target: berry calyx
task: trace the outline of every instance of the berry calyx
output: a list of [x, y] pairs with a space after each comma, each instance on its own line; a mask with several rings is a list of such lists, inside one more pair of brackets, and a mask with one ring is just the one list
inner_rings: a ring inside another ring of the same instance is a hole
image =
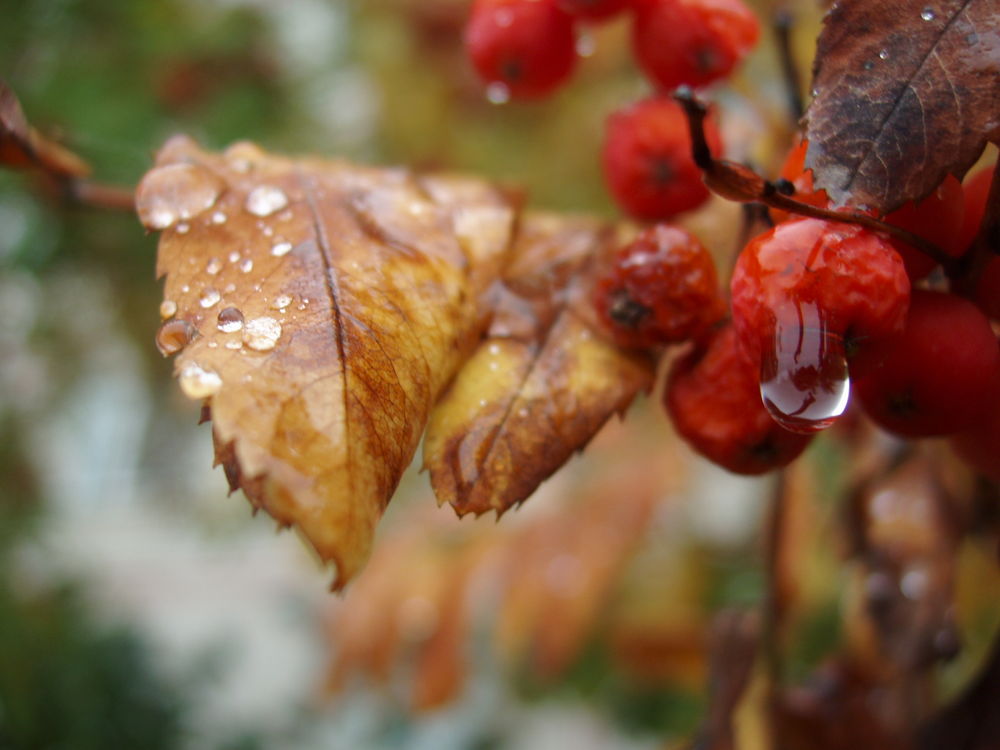
[[[650, 97], [611, 114], [607, 120], [605, 138], [602, 151], [602, 161], [606, 182], [615, 201], [624, 212], [637, 219], [651, 221], [662, 221], [698, 207], [708, 199], [709, 193], [691, 153], [691, 140], [686, 115], [678, 103], [666, 97]], [[705, 134], [711, 151], [717, 156], [722, 150], [721, 139], [713, 120], [709, 119], [705, 121]]]
[[971, 428], [995, 407], [1000, 379], [1000, 348], [987, 318], [969, 301], [948, 293], [924, 290], [914, 290], [903, 330], [882, 343], [882, 363], [856, 382], [856, 392], [867, 414], [881, 427], [898, 435], [913, 437], [944, 435]]
[[774, 421], [760, 402], [757, 369], [741, 348], [734, 326], [728, 325], [715, 333], [704, 348], [699, 348], [677, 361], [671, 369], [664, 395], [664, 405], [678, 433], [700, 454], [731, 472], [749, 475], [761, 474], [791, 462], [804, 450], [811, 437], [786, 431]]
[[637, 4], [632, 36], [633, 51], [639, 65], [650, 79], [663, 90], [671, 90], [684, 84], [698, 89], [726, 77], [754, 46], [759, 36], [759, 25], [755, 16], [740, 0], [640, 0]]
[[570, 76], [576, 60], [575, 38], [572, 17], [560, 8], [556, 0], [478, 0], [473, 6], [465, 32], [465, 44], [468, 56], [480, 77], [491, 86], [501, 86], [506, 96], [518, 98], [535, 98], [549, 94]]
[[696, 336], [724, 316], [724, 306], [719, 296], [716, 271], [713, 259], [697, 238], [681, 228], [660, 224], [647, 229], [615, 252], [609, 267], [596, 282], [594, 295], [596, 308], [618, 344], [625, 347], [645, 348], [684, 341]]
[[621, 12], [633, 4], [635, 0], [558, 0], [558, 6], [568, 13], [584, 21], [604, 21]]

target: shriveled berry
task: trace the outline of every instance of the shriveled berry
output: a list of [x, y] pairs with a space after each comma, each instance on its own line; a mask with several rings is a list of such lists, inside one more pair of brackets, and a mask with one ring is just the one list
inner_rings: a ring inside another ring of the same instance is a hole
[[[667, 97], [650, 97], [613, 113], [608, 117], [602, 155], [604, 174], [610, 192], [621, 209], [634, 218], [651, 221], [667, 220], [680, 213], [696, 208], [706, 201], [709, 194], [691, 154], [691, 141], [687, 120], [680, 105]], [[706, 137], [714, 156], [722, 152], [721, 139], [714, 121], [708, 118], [705, 123]]]
[[766, 411], [760, 399], [756, 368], [739, 345], [734, 327], [727, 325], [715, 334], [704, 349], [697, 349], [675, 363], [671, 370], [664, 395], [664, 404], [678, 433], [700, 454], [731, 472], [750, 475], [763, 473], [788, 464], [802, 452], [810, 440], [809, 436], [790, 432], [779, 426]]
[[733, 318], [741, 340], [754, 361], [760, 364], [762, 348], [773, 345], [778, 315], [797, 315], [804, 305], [814, 307], [822, 317], [825, 329], [845, 338], [846, 356], [852, 356], [902, 327], [908, 303], [910, 287], [902, 261], [885, 238], [860, 226], [809, 218], [797, 218], [781, 224], [752, 240], [742, 251], [735, 267], [731, 283]]
[[520, 98], [540, 97], [549, 94], [570, 76], [576, 60], [575, 38], [572, 17], [560, 8], [555, 0], [476, 0], [465, 30], [465, 44], [468, 56], [480, 77], [488, 84], [502, 86], [508, 96]]
[[684, 341], [698, 334], [724, 315], [724, 307], [719, 296], [717, 276], [713, 259], [697, 238], [681, 228], [660, 224], [643, 231], [632, 241], [617, 250], [610, 265], [595, 285], [595, 303], [599, 314], [611, 331], [617, 343], [623, 346], [643, 348]]
[[904, 328], [882, 344], [882, 363], [856, 382], [856, 392], [866, 412], [878, 425], [895, 434], [914, 437], [944, 435], [970, 428], [993, 409], [998, 395], [997, 384], [1000, 380], [1000, 350], [988, 320], [972, 302], [948, 293], [914, 289]]
[[632, 5], [635, 0], [558, 0], [559, 6], [568, 13], [585, 21], [603, 21], [621, 12]]
[[632, 36], [633, 50], [638, 63], [649, 78], [662, 89], [671, 90], [683, 84], [698, 88], [726, 77], [754, 46], [759, 36], [759, 24], [753, 13], [739, 0], [640, 0], [637, 4]]

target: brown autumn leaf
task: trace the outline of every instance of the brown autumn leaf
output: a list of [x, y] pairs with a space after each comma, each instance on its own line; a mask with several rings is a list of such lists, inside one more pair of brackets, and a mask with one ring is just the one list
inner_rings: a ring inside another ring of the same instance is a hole
[[624, 353], [605, 338], [589, 303], [589, 277], [601, 252], [620, 239], [620, 230], [592, 220], [533, 213], [522, 218], [512, 257], [501, 283], [489, 331], [433, 411], [424, 446], [424, 461], [440, 503], [449, 502], [460, 515], [496, 510], [499, 515], [527, 498], [540, 484], [584, 446], [614, 413], [623, 411], [639, 391], [649, 389], [653, 376], [653, 362], [647, 355]]
[[165, 354], [178, 353], [175, 368], [185, 395], [209, 404], [217, 456], [233, 488], [241, 487], [255, 506], [264, 508], [283, 525], [296, 525], [323, 559], [337, 562], [334, 589], [342, 588], [368, 557], [374, 527], [415, 451], [433, 403], [480, 334], [485, 319], [487, 291], [508, 254], [515, 212], [508, 197], [484, 182], [457, 178], [422, 177], [403, 169], [367, 169], [342, 162], [274, 157], [247, 143], [236, 144], [222, 154], [207, 153], [185, 136], [168, 141], [137, 190], [136, 207], [146, 227], [161, 230], [157, 272], [166, 278], [158, 345]]
[[6, 82], [0, 79], [0, 165], [19, 168], [34, 167], [56, 178], [75, 178], [88, 176], [90, 168], [83, 160], [58, 144], [42, 136], [30, 125], [16, 96]]
[[835, 203], [865, 206], [885, 213], [928, 194], [949, 173], [961, 177], [980, 155], [987, 141], [1000, 136], [1000, 29], [997, 0], [841, 0], [832, 6], [819, 39], [813, 74], [814, 99], [806, 115], [809, 144], [806, 165], [813, 168], [816, 186], [824, 188]]

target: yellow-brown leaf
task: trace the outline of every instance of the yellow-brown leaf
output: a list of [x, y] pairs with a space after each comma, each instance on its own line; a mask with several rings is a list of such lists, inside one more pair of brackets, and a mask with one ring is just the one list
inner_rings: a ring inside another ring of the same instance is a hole
[[626, 354], [604, 338], [589, 301], [589, 276], [596, 258], [608, 243], [617, 241], [617, 230], [591, 220], [532, 213], [522, 218], [511, 264], [500, 286], [490, 329], [432, 413], [424, 446], [424, 460], [439, 502], [450, 502], [460, 514], [496, 510], [499, 514], [525, 499], [574, 453], [585, 445], [613, 413], [622, 411], [639, 391], [650, 387], [653, 374], [652, 362], [647, 356]]
[[237, 144], [222, 154], [206, 153], [188, 138], [176, 137], [165, 146], [137, 191], [137, 211], [148, 228], [162, 230], [157, 271], [167, 278], [158, 343], [164, 353], [180, 353], [174, 366], [186, 396], [209, 403], [218, 459], [232, 484], [283, 524], [296, 525], [324, 560], [336, 561], [335, 589], [344, 586], [368, 557], [374, 527], [414, 453], [433, 403], [479, 336], [486, 315], [485, 294], [508, 255], [515, 212], [508, 197], [485, 183], [448, 177], [421, 177], [405, 170], [360, 168], [343, 162], [275, 157], [249, 144]]

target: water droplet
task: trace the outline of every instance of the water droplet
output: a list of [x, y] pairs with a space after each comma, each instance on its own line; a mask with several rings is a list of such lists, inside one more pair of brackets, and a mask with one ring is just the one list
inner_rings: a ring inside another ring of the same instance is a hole
[[271, 249], [271, 254], [276, 257], [280, 257], [285, 255], [292, 250], [292, 244], [288, 242], [281, 242], [275, 244]]
[[160, 304], [159, 311], [161, 318], [165, 320], [171, 318], [176, 314], [178, 307], [176, 303], [172, 300], [165, 300]]
[[281, 309], [286, 308], [290, 305], [292, 301], [292, 297], [288, 295], [283, 294], [276, 297], [272, 302], [271, 307], [275, 309]]
[[511, 93], [509, 87], [502, 82], [497, 81], [489, 84], [486, 88], [485, 94], [488, 101], [493, 104], [499, 105], [508, 103], [511, 98]]
[[149, 229], [164, 229], [181, 220], [189, 219], [200, 214], [214, 205], [223, 189], [223, 182], [215, 175], [200, 165], [183, 163], [160, 166], [147, 173], [136, 190], [136, 209], [142, 223]]
[[251, 258], [246, 258], [241, 261], [239, 267], [240, 271], [244, 273], [248, 273], [253, 270], [254, 264]]
[[209, 287], [204, 290], [200, 299], [199, 300], [200, 307], [207, 309], [212, 307], [218, 303], [221, 299], [221, 294], [215, 288]]
[[156, 334], [155, 340], [158, 350], [165, 356], [173, 355], [185, 348], [196, 335], [196, 329], [186, 320], [178, 319], [168, 321], [162, 324]]
[[200, 399], [212, 396], [221, 389], [223, 382], [221, 378], [216, 372], [206, 369], [195, 363], [190, 363], [181, 370], [179, 380], [181, 388], [188, 397], [194, 399]]
[[925, 21], [933, 21], [936, 17], [935, 11], [929, 7], [925, 7], [920, 14], [921, 19]]
[[223, 291], [226, 294], [231, 294], [236, 291], [236, 286], [233, 282], [226, 285]]
[[886, 60], [890, 57], [888, 50], [883, 49], [879, 53], [879, 58], [882, 60]]
[[287, 196], [280, 188], [270, 185], [260, 185], [252, 190], [247, 197], [245, 205], [247, 211], [257, 216], [267, 216], [287, 206], [288, 202]]
[[224, 224], [227, 220], [227, 215], [221, 211], [217, 211], [212, 214], [211, 219], [211, 223], [218, 225]]
[[773, 339], [762, 353], [760, 387], [762, 400], [772, 417], [784, 428], [797, 433], [812, 433], [830, 426], [847, 408], [850, 385], [842, 335], [828, 329], [820, 309], [812, 303], [794, 303], [778, 311]]
[[273, 228], [267, 225], [261, 224], [261, 231], [264, 236], [269, 237], [273, 236], [274, 232]]
[[238, 331], [242, 329], [244, 324], [244, 317], [241, 311], [237, 308], [231, 306], [222, 309], [219, 313], [217, 319], [217, 327], [222, 331], [226, 333], [230, 333]]
[[184, 284], [181, 288], [181, 292], [185, 294], [186, 294], [190, 291], [190, 287], [188, 284]]
[[228, 257], [229, 263], [236, 263], [240, 260], [241, 256], [239, 252], [234, 250], [229, 253]]
[[175, 227], [175, 231], [179, 234], [187, 234], [190, 229], [190, 225], [185, 222], [181, 222]]
[[869, 71], [873, 69], [874, 68], [874, 64], [872, 61], [868, 60], [863, 63], [863, 67], [864, 69]]
[[577, 55], [583, 58], [588, 58], [594, 55], [597, 46], [595, 38], [593, 34], [586, 32], [582, 32], [576, 40], [575, 49]]
[[217, 275], [221, 270], [223, 265], [221, 260], [213, 257], [207, 262], [206, 267], [206, 272], [211, 275]]
[[238, 339], [229, 339], [225, 344], [225, 348], [232, 350], [239, 350], [243, 348], [243, 342]]
[[246, 321], [243, 334], [243, 341], [248, 347], [257, 351], [267, 351], [274, 348], [282, 332], [281, 325], [276, 319], [269, 317], [261, 317]]

